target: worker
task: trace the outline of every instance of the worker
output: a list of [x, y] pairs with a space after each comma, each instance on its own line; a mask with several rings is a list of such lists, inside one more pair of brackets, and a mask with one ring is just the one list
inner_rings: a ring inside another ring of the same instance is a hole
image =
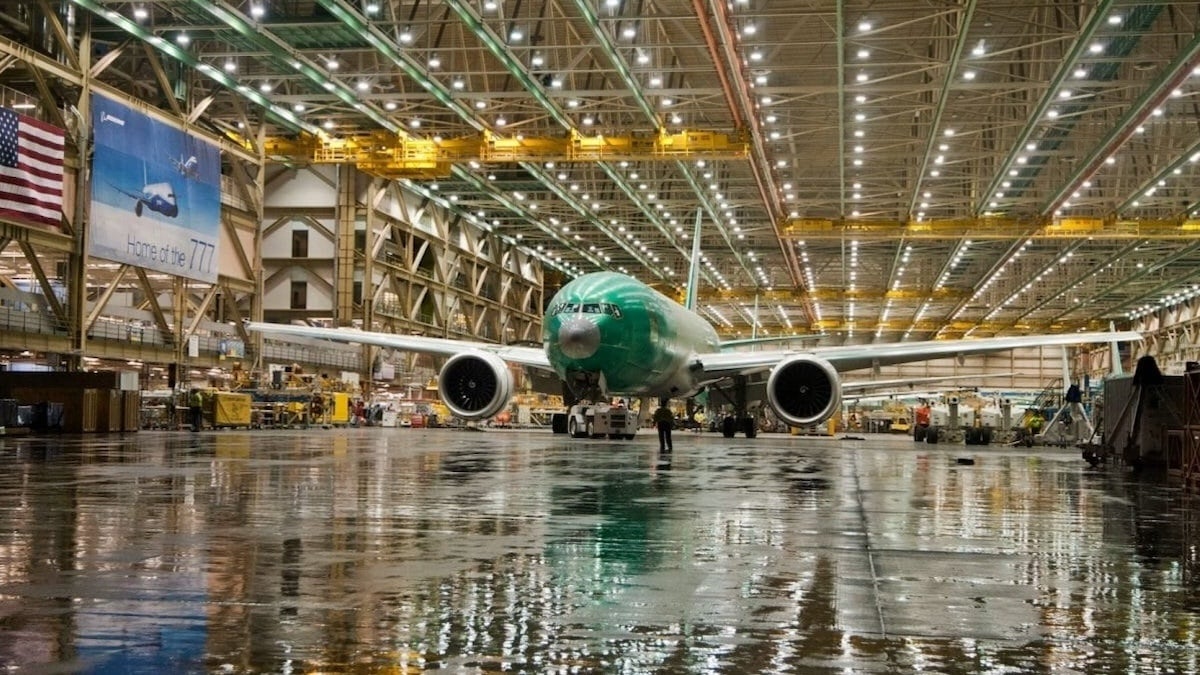
[[667, 399], [660, 399], [660, 405], [653, 415], [653, 419], [656, 424], [660, 446], [660, 452], [670, 452], [673, 450], [671, 433], [674, 422], [674, 416], [671, 410], [667, 406]]
[[924, 403], [920, 406], [915, 408], [914, 413], [914, 423], [919, 426], [927, 427], [930, 422], [931, 407], [926, 403]]
[[1032, 436], [1036, 436], [1040, 433], [1044, 423], [1044, 419], [1041, 414], [1034, 412], [1029, 419], [1029, 431]]
[[189, 407], [192, 429], [195, 433], [201, 430], [203, 419], [203, 392], [197, 388], [191, 391], [189, 402]]

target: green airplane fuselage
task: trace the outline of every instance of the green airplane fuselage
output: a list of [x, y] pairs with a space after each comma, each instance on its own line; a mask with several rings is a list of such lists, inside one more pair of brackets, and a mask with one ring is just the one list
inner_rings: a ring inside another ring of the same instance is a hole
[[[551, 365], [560, 378], [567, 380], [571, 373], [592, 373], [602, 377], [603, 391], [609, 395], [676, 397], [693, 393], [699, 387], [688, 367], [694, 354], [717, 352], [720, 348], [720, 341], [713, 327], [701, 317], [645, 284], [622, 274], [598, 272], [582, 276], [565, 285], [551, 300], [543, 323], [543, 345]], [[599, 342], [594, 352], [580, 359], [568, 355], [560, 341], [560, 331], [565, 323], [582, 321], [592, 322], [599, 330]]]

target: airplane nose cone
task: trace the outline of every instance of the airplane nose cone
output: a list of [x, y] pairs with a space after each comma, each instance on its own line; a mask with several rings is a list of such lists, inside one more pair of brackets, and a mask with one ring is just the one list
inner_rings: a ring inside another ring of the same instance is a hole
[[570, 358], [577, 359], [585, 359], [592, 356], [597, 351], [600, 344], [600, 332], [598, 326], [591, 321], [581, 318], [567, 318], [561, 324], [558, 331], [558, 343], [563, 354]]

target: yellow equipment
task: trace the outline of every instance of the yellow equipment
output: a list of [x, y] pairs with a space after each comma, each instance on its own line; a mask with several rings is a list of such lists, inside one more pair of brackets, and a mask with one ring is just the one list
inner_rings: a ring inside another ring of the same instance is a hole
[[349, 394], [341, 392], [336, 392], [332, 394], [332, 406], [329, 411], [329, 423], [335, 425], [343, 425], [349, 423], [350, 415]]
[[217, 391], [211, 394], [212, 416], [213, 427], [234, 427], [238, 426], [249, 427], [251, 422], [251, 396], [247, 394]]

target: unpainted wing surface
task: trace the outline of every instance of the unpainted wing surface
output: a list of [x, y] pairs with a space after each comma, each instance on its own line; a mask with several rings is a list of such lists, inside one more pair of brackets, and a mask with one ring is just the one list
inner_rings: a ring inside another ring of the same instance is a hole
[[283, 335], [323, 339], [346, 343], [367, 344], [394, 349], [449, 356], [472, 350], [477, 350], [491, 353], [508, 362], [527, 367], [550, 371], [552, 369], [544, 351], [540, 348], [507, 345], [453, 339], [374, 332], [337, 328], [327, 328], [254, 322], [247, 322], [246, 329], [270, 335]]
[[844, 393], [871, 393], [891, 387], [910, 386], [910, 392], [915, 385], [956, 380], [978, 380], [1016, 375], [1015, 371], [1014, 372], [995, 373], [962, 375], [899, 378], [853, 381], [842, 381], [842, 389]]
[[726, 352], [697, 355], [693, 368], [703, 371], [702, 379], [711, 382], [738, 375], [746, 375], [766, 371], [787, 357], [805, 354], [827, 361], [839, 372], [927, 360], [981, 354], [1030, 347], [1141, 340], [1142, 336], [1135, 331], [1058, 334], [957, 340], [819, 347], [809, 349], [769, 350], [750, 352]]

